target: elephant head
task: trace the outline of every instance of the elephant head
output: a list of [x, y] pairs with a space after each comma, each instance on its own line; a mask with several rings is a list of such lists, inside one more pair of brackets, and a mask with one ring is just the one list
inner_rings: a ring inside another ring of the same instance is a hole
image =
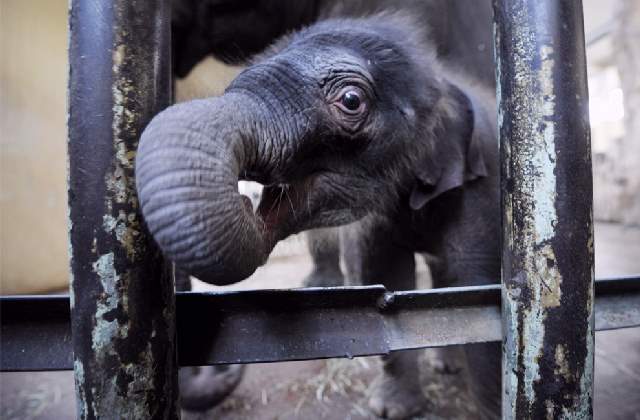
[[[136, 179], [143, 214], [149, 229], [165, 254], [175, 263], [202, 280], [216, 284], [236, 282], [251, 274], [264, 263], [277, 241], [302, 230], [350, 223], [372, 213], [389, 214], [405, 203], [418, 210], [433, 197], [485, 172], [482, 156], [472, 136], [474, 122], [472, 102], [439, 67], [410, 18], [394, 13], [362, 19], [326, 20], [281, 40], [233, 81], [223, 96], [174, 105], [156, 116], [143, 133], [139, 147]], [[238, 194], [237, 180], [253, 180], [265, 185], [259, 206], [255, 213], [248, 198]]]

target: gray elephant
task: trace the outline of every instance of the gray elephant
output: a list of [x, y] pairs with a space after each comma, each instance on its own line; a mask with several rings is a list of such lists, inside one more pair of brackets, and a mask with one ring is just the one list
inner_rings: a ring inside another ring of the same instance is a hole
[[[248, 63], [253, 55], [262, 51], [277, 37], [317, 20], [338, 16], [361, 16], [384, 10], [403, 10], [415, 16], [426, 29], [440, 59], [446, 61], [487, 86], [494, 86], [491, 22], [491, 2], [487, 0], [262, 0], [242, 1], [220, 0], [173, 0], [173, 42], [174, 74], [184, 78], [198, 61], [208, 54], [231, 64]], [[314, 269], [304, 282], [311, 286], [332, 286], [344, 283], [339, 265], [338, 231], [330, 228], [310, 231], [308, 238], [309, 250], [314, 260]]]
[[[264, 263], [277, 242], [294, 233], [314, 228], [352, 224], [343, 240], [349, 241], [348, 275], [366, 284], [381, 283], [394, 290], [415, 287], [414, 251], [430, 253], [435, 286], [491, 283], [499, 279], [499, 226], [496, 123], [494, 96], [437, 58], [414, 18], [402, 13], [385, 13], [362, 19], [325, 20], [281, 39], [235, 79], [222, 97], [175, 105], [154, 118], [140, 140], [136, 178], [143, 214], [152, 234], [166, 255], [185, 271], [214, 284], [229, 284], [246, 278]], [[383, 375], [372, 395], [370, 406], [379, 415], [396, 419], [418, 413], [424, 403], [417, 381], [416, 352], [400, 352], [386, 359]], [[466, 346], [466, 353], [473, 375], [471, 386], [485, 416], [496, 417], [499, 411], [499, 348], [495, 345]], [[249, 199], [237, 192], [238, 179], [254, 180], [266, 186], [255, 214]]]
[[[495, 86], [493, 65], [491, 19], [492, 9], [490, 0], [253, 0], [249, 1], [211, 0], [173, 0], [173, 19], [172, 26], [174, 73], [179, 77], [185, 77], [195, 64], [207, 55], [212, 55], [228, 63], [240, 64], [249, 62], [254, 55], [261, 52], [280, 36], [316, 21], [334, 17], [360, 17], [382, 11], [402, 10], [414, 16], [425, 28], [430, 41], [435, 47], [438, 57], [487, 86]], [[308, 286], [337, 286], [345, 283], [340, 267], [340, 250], [337, 230], [329, 228], [309, 231], [307, 235], [308, 248], [313, 260], [313, 270], [303, 282]]]

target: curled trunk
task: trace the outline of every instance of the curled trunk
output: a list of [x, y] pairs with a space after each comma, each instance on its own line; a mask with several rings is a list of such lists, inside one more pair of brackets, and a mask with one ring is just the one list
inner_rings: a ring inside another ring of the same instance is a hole
[[205, 281], [216, 284], [226, 284], [239, 281], [251, 275], [257, 267], [263, 264], [275, 242], [266, 231], [261, 218], [255, 216], [248, 198], [239, 194], [237, 185], [239, 177], [246, 172], [257, 170], [268, 175], [268, 168], [278, 163], [263, 160], [268, 155], [264, 141], [260, 147], [260, 108], [248, 98], [238, 94], [227, 94], [222, 97], [196, 101], [171, 107], [154, 118], [141, 137], [136, 165], [136, 179], [141, 208], [149, 229], [167, 257], [189, 273]]

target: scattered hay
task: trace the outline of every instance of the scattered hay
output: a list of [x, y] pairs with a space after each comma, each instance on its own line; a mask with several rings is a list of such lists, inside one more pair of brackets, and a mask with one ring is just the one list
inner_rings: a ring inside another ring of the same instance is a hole
[[357, 358], [353, 360], [345, 359], [332, 359], [326, 360], [323, 369], [317, 374], [309, 378], [295, 380], [286, 384], [280, 384], [280, 387], [285, 387], [291, 393], [300, 396], [294, 411], [296, 416], [305, 404], [314, 402], [319, 403], [322, 410], [329, 410], [332, 396], [339, 395], [351, 401], [352, 413], [361, 417], [370, 418], [371, 416], [364, 407], [364, 402], [369, 384], [362, 377], [364, 373], [373, 373], [378, 371], [381, 364], [378, 358]]
[[478, 418], [478, 412], [466, 384], [467, 371], [461, 366], [465, 363], [460, 360], [461, 354], [457, 354], [458, 360], [450, 360], [446, 362], [455, 364], [453, 368], [443, 369], [443, 361], [439, 359], [436, 351], [426, 351], [420, 361], [421, 371], [421, 384], [423, 393], [431, 403], [431, 411], [433, 415], [428, 419], [437, 418], [474, 419]]

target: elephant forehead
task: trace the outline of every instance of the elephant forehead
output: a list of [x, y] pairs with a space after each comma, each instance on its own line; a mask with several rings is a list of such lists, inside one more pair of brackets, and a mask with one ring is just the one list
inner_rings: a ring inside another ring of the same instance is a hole
[[284, 55], [275, 59], [282, 62], [286, 62], [289, 66], [290, 71], [295, 71], [303, 77], [307, 79], [315, 79], [322, 81], [332, 77], [335, 74], [348, 72], [358, 74], [369, 80], [373, 80], [370, 69], [372, 62], [358, 55], [343, 48], [327, 46], [322, 46], [316, 48], [291, 51]]

